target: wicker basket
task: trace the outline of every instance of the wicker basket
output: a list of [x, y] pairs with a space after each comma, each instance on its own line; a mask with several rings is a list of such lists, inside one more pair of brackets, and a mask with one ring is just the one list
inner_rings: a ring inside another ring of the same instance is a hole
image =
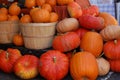
[[5, 22], [0, 22], [0, 44], [3, 44], [12, 43], [13, 39], [13, 36], [19, 33], [19, 26], [17, 21], [3, 21]]
[[43, 49], [48, 48], [52, 46], [52, 41], [54, 37], [55, 33], [55, 28], [56, 22], [52, 23], [23, 23], [25, 24], [21, 23], [20, 24], [20, 28], [23, 36], [25, 47], [31, 49]]

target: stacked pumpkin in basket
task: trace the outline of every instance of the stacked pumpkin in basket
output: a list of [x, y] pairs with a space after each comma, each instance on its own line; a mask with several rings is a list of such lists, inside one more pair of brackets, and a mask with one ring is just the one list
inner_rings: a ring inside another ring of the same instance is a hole
[[[20, 30], [24, 31], [22, 33], [25, 38], [26, 42], [32, 41], [38, 45], [40, 45], [45, 42], [40, 42], [40, 44], [36, 41], [39, 41], [44, 38], [46, 38], [51, 37], [45, 34], [44, 36], [37, 33], [46, 32], [43, 28], [46, 28], [47, 30], [52, 26], [43, 26], [42, 30], [40, 25], [44, 25], [58, 21], [58, 22], [54, 24], [53, 33], [56, 29], [56, 35], [54, 32], [52, 35], [52, 40], [50, 42], [51, 47], [52, 45], [52, 50], [49, 50], [41, 55], [39, 59], [35, 57], [31, 57], [27, 55], [23, 56], [17, 60], [14, 64], [12, 63], [13, 67], [13, 71], [14, 71], [16, 75], [23, 79], [30, 79], [35, 77], [39, 74], [43, 77], [48, 80], [60, 80], [64, 78], [68, 73], [69, 72], [74, 80], [96, 80], [98, 76], [102, 76], [107, 74], [110, 70], [117, 72], [120, 72], [119, 65], [119, 57], [120, 53], [119, 49], [120, 27], [117, 21], [113, 16], [106, 12], [100, 12], [98, 7], [95, 5], [87, 5], [81, 8], [81, 7], [78, 3], [73, 0], [25, 0], [25, 5], [26, 7], [31, 9], [29, 14], [26, 14], [22, 16], [20, 20], [22, 27], [24, 26], [25, 27]], [[64, 6], [62, 5], [66, 6], [69, 16], [59, 21], [59, 15], [56, 13], [51, 11], [55, 5]], [[19, 67], [23, 67], [20, 63], [24, 63], [25, 68], [26, 67], [30, 66], [27, 70], [23, 68], [20, 68], [24, 70], [22, 72]], [[30, 70], [32, 61], [35, 61], [34, 68], [31, 69]], [[40, 48], [35, 46], [35, 50]], [[27, 29], [30, 31], [25, 32], [25, 29]], [[30, 25], [35, 25], [33, 24], [37, 24], [37, 26], [32, 26]], [[31, 43], [30, 47], [33, 47], [33, 44]], [[7, 58], [9, 57], [7, 52], [6, 51]], [[38, 34], [34, 34], [33, 32], [34, 31]], [[29, 32], [33, 34], [29, 35], [28, 34]], [[5, 52], [0, 53], [4, 55]], [[31, 61], [31, 64], [30, 62], [26, 63], [27, 61]], [[33, 40], [36, 36], [37, 39]], [[34, 6], [38, 6], [34, 8], [33, 9]], [[43, 47], [41, 48], [45, 48], [47, 46]], [[0, 65], [4, 66], [5, 65], [0, 64]], [[0, 57], [1, 62], [2, 57], [1, 59]]]
[[38, 23], [49, 23], [58, 21], [58, 17], [57, 13], [53, 12], [53, 10], [52, 6], [56, 5], [56, 4], [55, 0], [52, 1], [46, 0], [46, 2], [41, 0], [25, 0], [25, 6], [30, 9], [30, 10], [29, 14], [25, 15], [22, 16], [20, 22], [26, 23], [24, 22], [31, 23], [31, 22]]

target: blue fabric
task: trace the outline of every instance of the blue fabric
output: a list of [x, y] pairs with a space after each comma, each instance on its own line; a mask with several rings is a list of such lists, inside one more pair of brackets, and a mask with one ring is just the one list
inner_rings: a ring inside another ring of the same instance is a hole
[[95, 4], [99, 7], [101, 13], [102, 12], [107, 12], [111, 14], [111, 15], [115, 17], [115, 5], [113, 4]]

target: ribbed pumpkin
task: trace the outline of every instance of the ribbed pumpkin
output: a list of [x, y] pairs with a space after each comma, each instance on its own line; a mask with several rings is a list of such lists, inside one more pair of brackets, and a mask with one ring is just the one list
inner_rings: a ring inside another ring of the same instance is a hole
[[39, 60], [39, 66], [38, 67], [40, 75], [46, 79], [47, 80], [62, 80], [62, 78], [63, 78], [68, 74], [69, 68], [69, 60], [67, 56], [59, 51], [55, 50], [50, 50], [41, 55], [41, 56]]
[[100, 12], [98, 16], [103, 18], [104, 20], [104, 26], [106, 27], [110, 25], [118, 25], [118, 23], [116, 19], [114, 18], [116, 17], [114, 17], [110, 14], [106, 12]]
[[81, 42], [80, 47], [83, 51], [87, 51], [92, 53], [95, 57], [97, 57], [101, 54], [103, 47], [103, 41], [102, 37], [99, 33], [90, 31], [90, 32], [85, 33], [85, 34], [82, 38]]
[[110, 65], [110, 69], [115, 72], [120, 72], [120, 60], [119, 59], [117, 60], [109, 60]]
[[83, 9], [82, 8], [83, 15], [89, 14], [90, 15], [97, 16], [99, 14], [99, 10], [98, 6], [94, 5], [90, 5], [92, 6], [87, 7]]
[[74, 32], [67, 32], [67, 33], [59, 35], [56, 36], [53, 40], [53, 45], [52, 43], [53, 48], [62, 52], [66, 52], [76, 48], [78, 47], [80, 43], [80, 39], [78, 35]]
[[77, 19], [75, 18], [66, 18], [58, 22], [56, 26], [57, 32], [61, 33], [70, 32], [68, 31], [73, 31], [79, 28], [79, 23]]
[[79, 36], [81, 40], [82, 38], [86, 32], [90, 31], [84, 28], [79, 28], [76, 30], [75, 31]]
[[104, 19], [100, 17], [96, 17], [92, 15], [90, 15], [86, 14], [88, 15], [83, 15], [79, 17], [79, 22], [81, 26], [87, 29], [89, 29], [100, 30], [104, 28]]
[[120, 39], [116, 40], [107, 41], [104, 45], [103, 50], [103, 51], [106, 57], [110, 59], [120, 59]]
[[91, 54], [91, 53], [83, 51], [83, 52], [74, 53], [76, 54], [71, 58], [70, 65], [70, 72], [73, 79], [74, 80], [96, 80], [96, 79], [98, 75], [98, 67], [96, 59], [94, 56], [94, 55]]
[[105, 41], [116, 39], [120, 38], [120, 26], [112, 25], [110, 25], [104, 28], [104, 29], [100, 31], [100, 33], [104, 40]]

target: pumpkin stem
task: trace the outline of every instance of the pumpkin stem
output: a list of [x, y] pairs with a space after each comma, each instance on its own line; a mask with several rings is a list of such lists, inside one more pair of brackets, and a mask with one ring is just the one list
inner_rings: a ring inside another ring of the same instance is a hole
[[72, 57], [76, 52], [76, 50], [75, 49], [72, 53]]
[[114, 40], [114, 44], [117, 44], [117, 40]]
[[6, 50], [6, 59], [8, 59], [9, 58], [9, 54]]
[[56, 57], [54, 55], [53, 60], [53, 62], [56, 63]]
[[104, 52], [98, 57], [98, 58], [102, 57], [104, 54]]

